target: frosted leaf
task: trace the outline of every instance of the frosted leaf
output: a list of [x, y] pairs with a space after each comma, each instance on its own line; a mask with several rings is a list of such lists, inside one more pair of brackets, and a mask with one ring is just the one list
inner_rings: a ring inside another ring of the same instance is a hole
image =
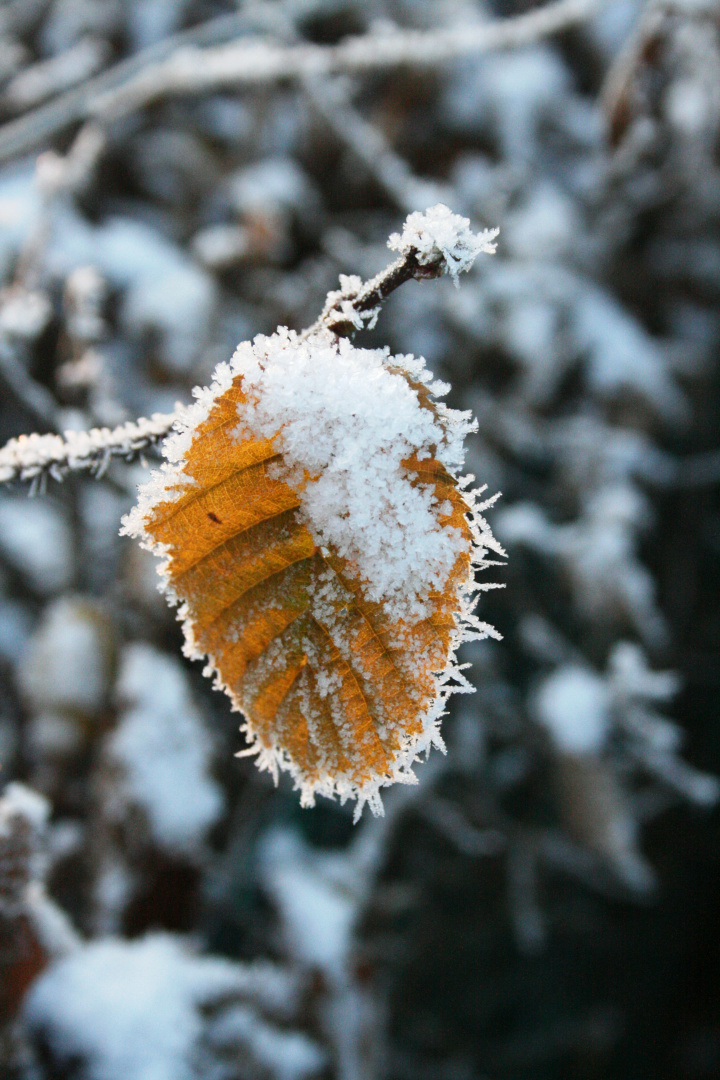
[[417, 618], [426, 612], [422, 604], [430, 591], [442, 589], [464, 543], [458, 530], [441, 524], [442, 510], [430, 489], [414, 484], [412, 471], [403, 463], [415, 452], [420, 460], [435, 455], [447, 468], [458, 469], [464, 458], [463, 439], [475, 426], [469, 414], [447, 409], [442, 415], [423, 407], [408, 378], [416, 379], [437, 395], [448, 388], [433, 380], [421, 359], [389, 356], [389, 350], [357, 349], [347, 340], [334, 341], [331, 337], [301, 341], [291, 332], [281, 331], [270, 338], [257, 338], [254, 346], [240, 345], [232, 365], [241, 374], [248, 403], [239, 406], [240, 430], [257, 438], [274, 438], [282, 450], [287, 479], [301, 494], [302, 513], [318, 546], [329, 545], [353, 565], [369, 600], [388, 603], [393, 617]]
[[316, 794], [353, 798], [382, 814], [379, 788], [393, 782], [413, 782], [412, 763], [432, 746], [443, 747], [438, 728], [449, 694], [471, 690], [455, 662], [455, 649], [465, 637], [484, 637], [491, 631], [474, 617], [475, 570], [488, 564], [488, 550], [502, 555], [461, 472], [464, 436], [475, 427], [469, 414], [449, 409], [439, 400], [449, 387], [433, 379], [420, 358], [390, 355], [388, 349], [359, 349], [325, 329], [303, 336], [285, 329], [240, 345], [230, 363], [218, 365], [212, 385], [195, 391], [196, 403], [179, 415], [176, 433], [165, 442], [166, 464], [141, 488], [138, 506], [124, 519], [123, 528], [164, 559], [161, 569], [170, 602], [180, 602], [188, 656], [209, 659], [207, 670], [245, 716], [244, 729], [261, 770], [289, 769], [301, 791], [302, 805], [312, 805]]

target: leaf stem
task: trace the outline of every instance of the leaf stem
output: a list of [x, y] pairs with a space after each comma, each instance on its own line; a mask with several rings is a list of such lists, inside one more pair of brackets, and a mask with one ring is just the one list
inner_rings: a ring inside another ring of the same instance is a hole
[[362, 328], [372, 329], [376, 323], [382, 304], [399, 286], [412, 279], [419, 280], [437, 278], [443, 274], [444, 262], [441, 256], [431, 263], [421, 265], [416, 251], [411, 249], [371, 279], [363, 283], [359, 277], [340, 276], [341, 286], [339, 290], [329, 293], [323, 310], [317, 321], [302, 334], [303, 338], [311, 337], [324, 330], [328, 330], [339, 337], [351, 337]]

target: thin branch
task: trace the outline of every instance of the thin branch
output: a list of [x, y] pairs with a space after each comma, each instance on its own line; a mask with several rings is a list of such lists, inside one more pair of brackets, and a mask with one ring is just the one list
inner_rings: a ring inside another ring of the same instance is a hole
[[446, 206], [440, 204], [423, 213], [414, 212], [406, 220], [402, 234], [392, 234], [387, 245], [401, 253], [400, 257], [364, 284], [358, 276], [340, 276], [340, 290], [328, 294], [324, 308], [317, 321], [302, 336], [308, 337], [327, 329], [338, 336], [351, 336], [360, 329], [373, 329], [383, 303], [405, 281], [431, 279], [449, 273], [457, 284], [458, 273], [469, 270], [480, 253], [494, 254], [497, 229], [475, 234], [471, 232], [469, 220], [452, 214]]
[[209, 20], [200, 25], [171, 36], [126, 59], [41, 106], [0, 127], [0, 163], [33, 150], [73, 124], [92, 117], [91, 100], [98, 95], [110, 92], [115, 88], [131, 81], [139, 72], [161, 63], [164, 59], [178, 51], [190, 47], [211, 46], [234, 38], [248, 30], [253, 24], [252, 14], [243, 10]]
[[153, 414], [152, 418], [128, 422], [112, 430], [104, 428], [78, 432], [69, 431], [63, 436], [52, 434], [43, 435], [35, 434], [23, 435], [9, 441], [0, 451], [0, 483], [9, 483], [16, 480], [40, 483], [49, 476], [56, 480], [62, 480], [69, 472], [87, 471], [99, 478], [112, 458], [121, 458], [128, 461], [157, 445], [169, 432], [175, 419], [175, 413], [167, 414]]
[[215, 47], [199, 48], [199, 35], [174, 38], [172, 51], [167, 43], [123, 63], [18, 120], [0, 128], [0, 162], [33, 149], [74, 122], [92, 118], [105, 122], [131, 113], [162, 97], [206, 92], [226, 87], [241, 87], [345, 73], [378, 71], [403, 65], [428, 69], [460, 56], [523, 46], [579, 23], [594, 14], [608, 0], [556, 0], [546, 6], [513, 18], [429, 31], [406, 30], [353, 37], [332, 46], [305, 44], [286, 46], [262, 40], [245, 38]]
[[88, 102], [94, 116], [113, 119], [138, 109], [161, 96], [206, 91], [224, 86], [254, 85], [340, 73], [367, 72], [405, 65], [416, 67], [433, 67], [458, 56], [525, 45], [580, 21], [599, 8], [602, 0], [557, 0], [552, 4], [518, 17], [469, 26], [463, 25], [444, 30], [419, 31], [411, 30], [351, 37], [333, 46], [306, 44], [289, 47], [262, 40], [243, 40], [211, 49], [183, 48], [158, 64], [138, 73], [135, 78]]
[[[402, 233], [391, 235], [387, 246], [401, 253], [399, 258], [365, 284], [359, 277], [341, 277], [339, 290], [329, 293], [321, 316], [303, 335], [306, 339], [326, 330], [340, 336], [350, 336], [357, 330], [374, 326], [382, 303], [398, 286], [411, 279], [435, 278], [449, 272], [456, 279], [459, 272], [469, 270], [480, 253], [494, 253], [496, 229], [473, 234], [468, 220], [453, 214], [441, 203], [423, 213], [415, 212], [406, 219]], [[60, 480], [71, 471], [88, 471], [97, 476], [102, 475], [110, 459], [116, 457], [131, 459], [156, 444], [169, 433], [177, 414], [171, 413], [127, 423], [115, 429], [93, 429], [87, 432], [67, 432], [64, 436], [31, 434], [12, 439], [0, 452], [0, 484], [25, 479], [40, 483], [48, 476]]]
[[303, 337], [310, 337], [322, 330], [328, 330], [339, 336], [351, 336], [362, 328], [373, 329], [382, 304], [392, 292], [411, 279], [437, 277], [443, 273], [442, 259], [429, 266], [419, 266], [415, 252], [411, 251], [396, 260], [372, 279], [364, 283], [359, 277], [340, 275], [340, 290], [328, 293], [323, 311], [315, 323], [303, 333]]
[[535, 955], [543, 949], [547, 934], [543, 913], [538, 896], [538, 853], [533, 843], [518, 837], [515, 843], [508, 848], [507, 867], [507, 882], [509, 906], [518, 947], [525, 955]]
[[22, 363], [4, 341], [0, 341], [0, 377], [18, 401], [45, 427], [56, 428], [57, 403], [53, 395], [46, 387], [36, 381], [27, 371]]
[[472, 857], [482, 857], [495, 856], [505, 849], [507, 842], [507, 837], [499, 827], [478, 828], [470, 823], [456, 804], [439, 796], [430, 794], [421, 807], [421, 814], [463, 854]]
[[[334, 79], [306, 77], [300, 80], [302, 88], [311, 106], [336, 136], [364, 166], [397, 207], [408, 213], [419, 207], [449, 201], [451, 197], [447, 186], [415, 176], [407, 163], [393, 148], [380, 130], [362, 116], [350, 103], [352, 89], [347, 78]], [[286, 47], [299, 44], [297, 26], [281, 5], [264, 3], [256, 9], [269, 31]]]

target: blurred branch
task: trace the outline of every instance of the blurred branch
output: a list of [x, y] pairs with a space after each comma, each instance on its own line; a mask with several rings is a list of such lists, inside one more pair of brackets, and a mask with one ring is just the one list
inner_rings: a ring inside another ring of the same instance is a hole
[[[332, 79], [312, 77], [306, 77], [300, 80], [302, 88], [311, 106], [336, 137], [367, 170], [397, 207], [409, 213], [421, 206], [427, 206], [440, 202], [452, 202], [452, 196], [446, 185], [417, 177], [406, 162], [392, 147], [381, 130], [364, 118], [351, 104], [352, 86], [347, 78]], [[283, 6], [263, 3], [256, 9], [266, 29], [287, 47], [299, 44], [298, 32], [294, 20], [284, 11]]]
[[[558, 0], [544, 7], [513, 18], [431, 31], [403, 30], [352, 37], [331, 46], [304, 44], [285, 46], [253, 38], [202, 48], [213, 28], [202, 27], [172, 39], [125, 62], [0, 129], [0, 161], [27, 152], [75, 122], [92, 118], [107, 122], [137, 110], [163, 96], [199, 93], [224, 87], [238, 87], [346, 73], [382, 70], [398, 66], [433, 67], [459, 56], [520, 47], [567, 28], [592, 16], [607, 0]], [[213, 21], [215, 41], [237, 33], [239, 14]]]
[[442, 201], [449, 202], [452, 197], [445, 185], [416, 176], [407, 163], [392, 147], [379, 129], [368, 121], [348, 102], [346, 94], [336, 81], [305, 79], [303, 87], [312, 105], [334, 133], [367, 169], [383, 190], [399, 208], [409, 212], [419, 207]]
[[422, 806], [422, 815], [464, 855], [471, 857], [481, 857], [498, 855], [506, 846], [507, 837], [500, 827], [494, 826], [478, 828], [470, 823], [456, 804], [436, 795], [429, 795]]
[[477, 25], [461, 25], [445, 30], [384, 32], [349, 38], [333, 46], [304, 44], [287, 47], [263, 40], [240, 41], [206, 50], [191, 47], [179, 49], [162, 62], [142, 70], [132, 79], [95, 99], [90, 107], [95, 116], [113, 118], [138, 109], [161, 95], [204, 91], [226, 85], [238, 87], [323, 75], [380, 70], [401, 65], [432, 67], [460, 55], [522, 46], [567, 27], [587, 17], [599, 7], [602, 0], [558, 0], [546, 7], [514, 18]]
[[[209, 20], [193, 28], [171, 36], [128, 58], [43, 105], [0, 127], [0, 163], [31, 151], [71, 125], [94, 116], [90, 104], [95, 95], [105, 93], [130, 80], [149, 66], [158, 64], [177, 50], [192, 47], [210, 46], [229, 40], [246, 31], [252, 24], [245, 10]], [[29, 0], [22, 0], [24, 6]]]
[[517, 945], [520, 951], [526, 955], [535, 955], [543, 949], [547, 933], [543, 914], [538, 895], [538, 853], [533, 843], [518, 838], [515, 843], [509, 846], [507, 855], [508, 893], [509, 908]]
[[[56, 424], [57, 403], [49, 390], [30, 375], [14, 353], [3, 340], [0, 344], [0, 377], [18, 401], [44, 426], [55, 428]], [[2, 476], [2, 466], [0, 466], [0, 476]], [[0, 456], [5, 452], [0, 449]]]

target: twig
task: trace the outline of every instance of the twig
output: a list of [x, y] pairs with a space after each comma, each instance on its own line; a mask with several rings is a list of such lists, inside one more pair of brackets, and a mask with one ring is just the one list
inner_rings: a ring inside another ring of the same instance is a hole
[[546, 928], [542, 910], [538, 898], [538, 854], [532, 842], [518, 838], [508, 849], [507, 868], [507, 882], [509, 906], [518, 947], [525, 955], [535, 955], [542, 950], [546, 939]]
[[51, 392], [31, 376], [5, 341], [0, 341], [0, 377], [18, 400], [45, 427], [55, 428], [57, 404]]
[[[437, 277], [448, 272], [456, 279], [459, 272], [469, 270], [480, 253], [494, 253], [496, 229], [473, 234], [468, 220], [453, 214], [442, 204], [421, 213], [413, 213], [406, 219], [402, 233], [391, 235], [388, 245], [402, 254], [392, 264], [365, 284], [359, 277], [340, 277], [340, 290], [329, 293], [321, 317], [302, 335], [307, 338], [324, 331], [348, 337], [360, 328], [374, 326], [382, 303], [392, 292], [407, 280]], [[69, 472], [83, 470], [100, 477], [111, 457], [132, 458], [168, 435], [177, 415], [173, 413], [127, 423], [115, 429], [93, 429], [87, 432], [67, 432], [65, 436], [30, 434], [11, 440], [0, 452], [0, 483], [16, 480], [42, 480], [48, 476], [60, 480]]]
[[24, 68], [16, 74], [4, 90], [3, 97], [13, 111], [21, 111], [38, 105], [49, 98], [86, 80], [96, 73], [106, 61], [109, 50], [108, 43], [101, 38], [84, 36], [68, 49], [48, 59], [41, 60]]
[[8, 483], [16, 480], [40, 482], [48, 476], [61, 481], [69, 472], [87, 471], [98, 477], [104, 472], [111, 458], [131, 460], [144, 451], [153, 447], [168, 434], [175, 419], [175, 413], [167, 414], [154, 414], [151, 418], [128, 422], [112, 430], [106, 428], [77, 432], [66, 432], [64, 436], [52, 434], [42, 435], [36, 434], [22, 435], [6, 444], [0, 451], [0, 483]]
[[328, 294], [324, 309], [316, 322], [304, 332], [303, 337], [310, 337], [324, 329], [341, 336], [351, 336], [358, 330], [363, 328], [372, 329], [376, 323], [381, 304], [400, 286], [413, 278], [430, 278], [440, 276], [444, 271], [440, 260], [433, 265], [421, 267], [417, 262], [417, 255], [411, 251], [395, 261], [369, 281], [363, 283], [359, 277], [340, 275], [340, 289]]
[[208, 49], [199, 48], [200, 35], [177, 37], [159, 47], [131, 59], [62, 96], [47, 105], [0, 129], [0, 161], [31, 150], [69, 125], [91, 117], [104, 122], [129, 114], [164, 96], [205, 92], [225, 87], [238, 87], [346, 73], [376, 71], [404, 65], [431, 68], [460, 56], [522, 46], [581, 22], [596, 12], [608, 0], [559, 0], [514, 18], [430, 31], [409, 30], [352, 37], [332, 46], [304, 44], [289, 47], [257, 39], [237, 41]]
[[507, 838], [499, 827], [478, 828], [469, 822], [457, 805], [436, 795], [430, 795], [423, 803], [421, 814], [463, 854], [472, 857], [483, 857], [496, 855], [505, 848]]
[[[444, 185], [415, 176], [406, 161], [398, 155], [380, 130], [364, 118], [350, 103], [351, 90], [347, 79], [331, 79], [308, 77], [301, 79], [301, 85], [312, 107], [336, 136], [365, 167], [399, 209], [410, 212], [421, 206], [450, 200], [450, 192]], [[298, 44], [298, 35], [294, 20], [285, 12], [282, 5], [263, 3], [256, 11], [266, 26], [286, 47]]]
[[432, 279], [449, 272], [457, 285], [458, 272], [469, 270], [480, 253], [494, 254], [497, 229], [475, 234], [471, 232], [469, 220], [453, 214], [442, 203], [424, 212], [410, 214], [406, 220], [402, 234], [393, 234], [387, 243], [390, 248], [401, 252], [401, 256], [365, 284], [356, 276], [340, 276], [340, 290], [328, 294], [324, 308], [317, 321], [302, 336], [310, 337], [324, 329], [340, 336], [351, 336], [359, 329], [374, 327], [382, 304], [393, 291], [410, 279]]

